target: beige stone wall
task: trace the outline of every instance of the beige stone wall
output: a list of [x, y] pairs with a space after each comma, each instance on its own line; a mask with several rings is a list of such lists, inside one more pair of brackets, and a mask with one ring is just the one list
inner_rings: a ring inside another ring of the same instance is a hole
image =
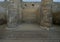
[[[27, 21], [32, 22], [37, 22], [41, 19], [38, 18], [40, 13], [39, 14], [40, 10], [39, 12], [40, 8], [40, 3], [30, 2], [31, 3], [25, 2], [22, 4], [23, 12], [23, 21], [25, 21], [29, 22]], [[34, 4], [34, 6], [31, 5]], [[38, 21], [38, 19], [39, 19], [39, 20]]]
[[[23, 6], [23, 8], [38, 8], [40, 6], [40, 2], [23, 2], [22, 6]], [[32, 5], [32, 4], [34, 4]], [[34, 6], [33, 6], [34, 5]]]
[[39, 13], [38, 14], [38, 9], [32, 8], [28, 9], [24, 9], [23, 12], [23, 21], [30, 22], [36, 22], [37, 20], [37, 16]]

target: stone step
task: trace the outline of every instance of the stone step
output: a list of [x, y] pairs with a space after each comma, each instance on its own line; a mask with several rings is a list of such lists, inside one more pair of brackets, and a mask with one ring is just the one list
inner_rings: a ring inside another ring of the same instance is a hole
[[5, 36], [4, 34], [4, 39], [14, 39], [27, 38], [47, 38], [48, 37], [48, 33], [43, 31], [42, 32], [40, 31], [6, 31]]
[[59, 40], [3, 40], [0, 42], [59, 42]]
[[26, 39], [24, 40], [31, 40], [29, 39], [33, 40], [31, 39], [37, 40], [35, 39], [40, 40], [44, 40], [42, 39], [47, 40], [48, 38], [48, 40], [52, 39], [50, 40], [60, 40], [60, 34], [58, 32], [48, 31], [44, 30], [36, 31], [17, 31], [13, 30], [15, 31], [11, 30], [8, 30], [7, 32], [6, 30], [2, 38], [0, 39], [9, 40], [19, 40], [24, 39], [22, 40]]

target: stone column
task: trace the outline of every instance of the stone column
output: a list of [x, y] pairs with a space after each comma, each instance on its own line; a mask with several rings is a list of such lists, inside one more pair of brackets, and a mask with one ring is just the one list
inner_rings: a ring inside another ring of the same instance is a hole
[[18, 23], [21, 24], [22, 22], [22, 0], [19, 0], [18, 3], [18, 13], [19, 19]]
[[8, 21], [8, 27], [11, 27], [9, 28], [14, 27], [14, 28], [18, 25], [19, 17], [19, 4], [20, 0], [11, 0], [9, 1], [10, 3], [8, 7], [8, 18], [9, 16]]
[[49, 31], [49, 29], [52, 25], [52, 11], [51, 13], [52, 9], [52, 4], [53, 0], [42, 0], [41, 5], [41, 16], [40, 27], [44, 29], [48, 29]]

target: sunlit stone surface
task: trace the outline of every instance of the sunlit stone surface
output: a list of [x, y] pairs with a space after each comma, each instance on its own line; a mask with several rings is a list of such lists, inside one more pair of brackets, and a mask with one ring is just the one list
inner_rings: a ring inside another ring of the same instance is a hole
[[41, 19], [40, 26], [41, 28], [45, 28], [46, 29], [51, 27], [52, 25], [52, 11], [51, 13], [52, 5], [52, 1], [54, 0], [42, 0], [41, 7], [41, 11], [42, 15], [41, 13]]

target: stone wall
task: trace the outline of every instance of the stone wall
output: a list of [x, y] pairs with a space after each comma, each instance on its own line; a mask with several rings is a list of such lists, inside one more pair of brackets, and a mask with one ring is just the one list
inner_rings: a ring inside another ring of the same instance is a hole
[[37, 19], [36, 15], [37, 17], [37, 10], [39, 9], [33, 8], [29, 8], [31, 9], [28, 8], [26, 9], [24, 9], [23, 12], [23, 21], [31, 23], [33, 23], [37, 21], [36, 17]]
[[22, 5], [23, 8], [38, 8], [40, 6], [41, 2], [23, 2]]
[[52, 6], [52, 10], [53, 18], [53, 22], [54, 24], [58, 24], [59, 26], [60, 22], [60, 2], [54, 2]]
[[56, 12], [60, 11], [60, 2], [53, 2], [52, 7], [52, 12]]
[[[40, 12], [40, 2], [29, 2], [29, 3], [28, 2], [23, 2], [22, 7], [24, 9], [22, 11], [23, 11], [23, 21], [30, 22], [30, 23], [34, 23], [35, 22], [35, 23], [37, 22], [40, 23], [38, 22], [40, 20], [40, 17], [39, 17], [40, 15], [39, 14], [41, 14], [39, 13]], [[38, 17], [39, 17], [39, 18]], [[38, 19], [39, 19], [39, 20]]]
[[42, 0], [41, 7], [41, 14], [42, 12], [41, 16], [41, 20], [40, 24], [41, 28], [42, 28], [46, 29], [51, 27], [52, 25], [52, 11], [51, 13], [52, 8], [52, 4], [53, 0]]
[[[27, 19], [28, 17], [33, 21], [33, 20], [36, 20], [35, 18], [37, 17], [38, 24], [40, 22], [40, 18], [42, 19], [43, 23], [41, 22], [42, 25], [44, 25], [46, 21], [45, 21], [47, 19], [48, 22], [48, 20], [47, 17], [51, 17], [51, 15], [50, 15], [51, 13], [50, 14], [51, 10], [54, 11], [54, 10], [51, 9], [51, 4], [53, 4], [53, 3], [49, 4], [49, 2], [47, 2], [48, 4], [45, 3], [45, 2], [42, 2], [42, 6], [41, 6], [41, 3], [22, 3], [22, 1], [19, 0], [18, 2], [17, 0], [10, 0], [10, 3], [8, 7], [8, 10], [9, 10], [8, 14], [10, 15], [8, 17], [9, 17], [9, 21], [8, 24], [12, 24], [12, 25], [15, 25], [18, 24], [20, 22], [21, 23], [23, 21], [23, 19], [25, 20], [25, 19]], [[26, 9], [28, 8], [30, 9], [31, 8], [31, 9], [33, 8], [36, 9], [37, 8], [37, 10], [34, 13], [30, 14], [34, 19], [31, 19], [31, 17], [30, 18], [28, 14], [26, 14], [26, 16], [28, 16], [27, 18], [22, 18], [25, 17], [25, 14], [24, 13], [26, 12], [23, 12], [24, 11], [24, 7]], [[40, 8], [37, 7], [43, 7], [41, 8], [41, 11], [44, 11], [44, 12], [41, 13], [44, 15], [44, 16], [42, 16], [39, 11], [40, 11], [39, 9], [40, 9]], [[49, 23], [47, 23], [47, 26], [51, 21], [50, 21], [51, 18], [49, 19], [50, 22]], [[44, 16], [46, 17], [45, 20], [44, 20]], [[38, 16], [36, 16], [36, 14], [38, 14]], [[46, 11], [48, 11], [48, 14], [47, 13]], [[27, 6], [24, 5], [27, 4]], [[34, 4], [34, 6], [31, 5]], [[46, 16], [45, 16], [45, 13], [46, 13]], [[41, 15], [42, 17], [39, 16]], [[47, 7], [45, 7], [47, 5]], [[9, 26], [12, 27], [10, 25]], [[49, 27], [50, 25], [48, 26]], [[33, 15], [35, 15], [33, 16]], [[43, 19], [42, 18], [43, 17]], [[45, 8], [44, 7], [45, 7]], [[54, 8], [54, 7], [53, 7]], [[55, 7], [56, 8], [56, 7]], [[51, 10], [50, 9], [51, 9]], [[45, 10], [45, 11], [44, 10]], [[23, 14], [24, 14], [24, 15]], [[49, 14], [49, 15], [48, 14]], [[48, 15], [48, 16], [47, 16]], [[35, 17], [36, 16], [36, 17]], [[27, 20], [26, 20], [27, 21]], [[44, 20], [44, 21], [43, 20]], [[43, 23], [44, 23], [44, 24]]]
[[20, 1], [14, 0], [10, 0], [10, 2], [8, 6], [8, 27], [14, 27], [18, 25], [18, 22], [20, 18], [19, 14], [20, 15], [19, 13], [20, 7], [19, 8]]

